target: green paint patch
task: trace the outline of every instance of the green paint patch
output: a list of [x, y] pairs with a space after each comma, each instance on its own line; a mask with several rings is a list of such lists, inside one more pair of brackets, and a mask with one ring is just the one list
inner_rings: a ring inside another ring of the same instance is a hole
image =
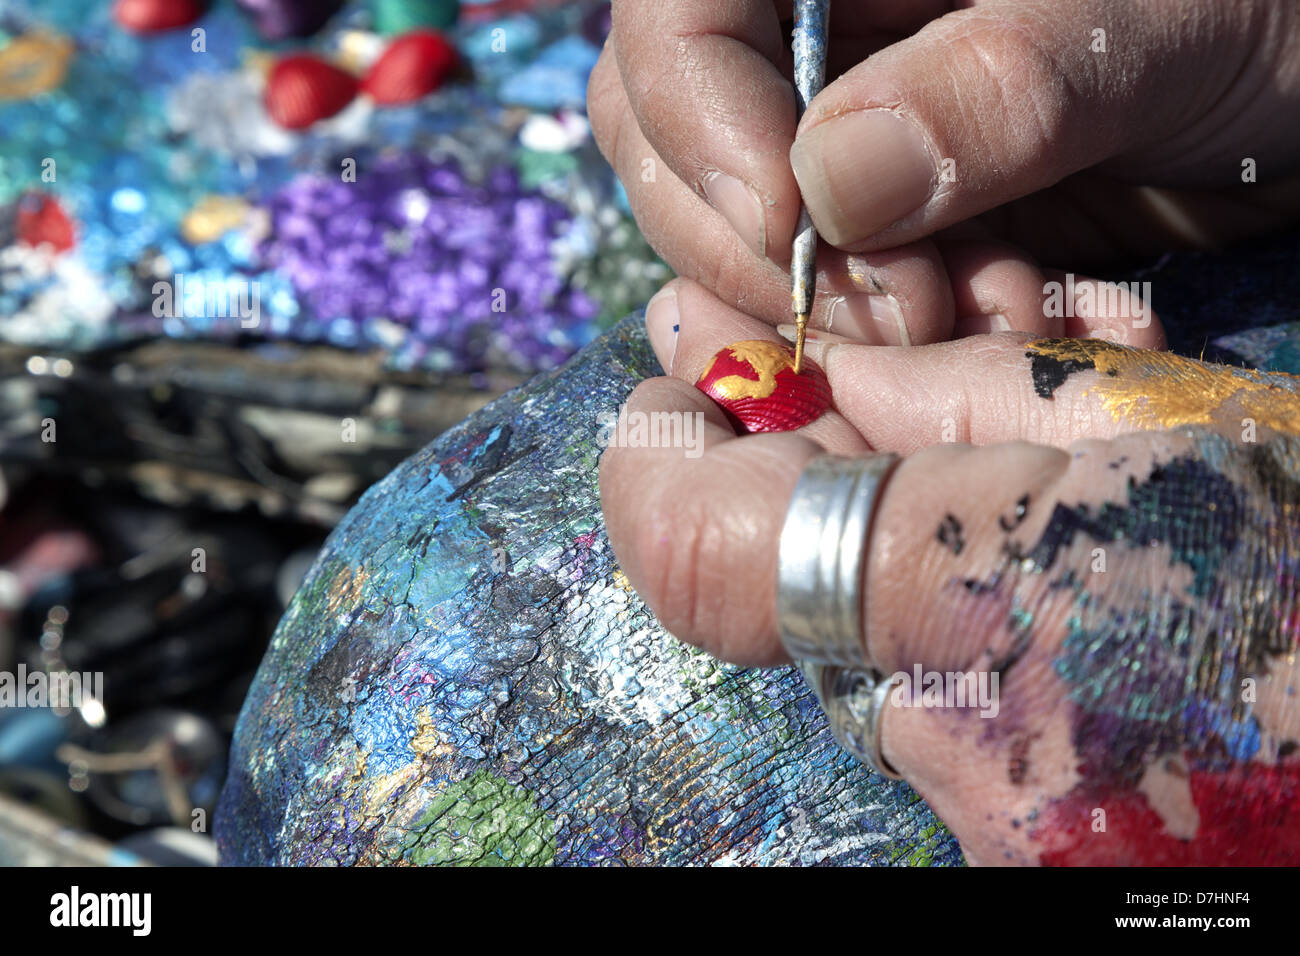
[[535, 795], [526, 789], [496, 778], [486, 770], [479, 770], [467, 779], [451, 785], [430, 806], [412, 828], [412, 839], [404, 848], [403, 858], [417, 865], [487, 866], [543, 866], [553, 863], [556, 849], [554, 822], [537, 806]]
[[576, 155], [567, 152], [555, 153], [538, 151], [522, 148], [516, 152], [515, 158], [520, 172], [520, 182], [526, 189], [534, 189], [551, 180], [562, 178], [578, 170], [578, 160]]

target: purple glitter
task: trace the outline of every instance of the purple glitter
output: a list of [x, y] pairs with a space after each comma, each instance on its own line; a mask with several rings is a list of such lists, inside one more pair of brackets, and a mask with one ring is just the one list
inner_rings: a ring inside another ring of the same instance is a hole
[[[475, 371], [505, 364], [527, 374], [559, 364], [587, 340], [598, 306], [587, 295], [566, 285], [553, 266], [550, 245], [571, 223], [568, 209], [540, 194], [522, 189], [513, 169], [495, 168], [482, 184], [467, 182], [455, 161], [435, 163], [421, 156], [403, 155], [358, 162], [356, 183], [320, 175], [298, 176], [270, 200], [271, 233], [258, 250], [266, 265], [284, 274], [316, 317], [336, 328], [340, 320], [352, 323], [362, 339], [376, 340], [376, 327], [402, 326], [409, 334], [407, 359], [451, 371]], [[428, 356], [408, 353], [419, 342], [437, 343]]]

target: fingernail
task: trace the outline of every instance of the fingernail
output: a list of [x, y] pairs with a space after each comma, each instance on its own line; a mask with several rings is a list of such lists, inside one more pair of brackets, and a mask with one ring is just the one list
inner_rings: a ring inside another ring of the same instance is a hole
[[832, 303], [827, 315], [827, 331], [869, 344], [902, 345], [911, 346], [910, 337], [901, 307], [896, 298], [890, 295], [850, 294], [841, 296]]
[[766, 227], [764, 207], [756, 192], [736, 178], [716, 171], [707, 175], [702, 181], [702, 188], [709, 203], [723, 215], [744, 241], [758, 256], [764, 257], [766, 253]]
[[671, 288], [666, 288], [657, 293], [647, 305], [645, 320], [648, 338], [664, 370], [671, 375], [679, 331], [680, 317], [676, 292]]
[[[825, 331], [809, 329], [806, 332], [806, 338], [805, 349], [809, 349], [813, 343], [818, 343], [819, 347], [830, 344], [863, 344], [853, 339]], [[797, 340], [797, 326], [793, 323], [785, 323], [777, 326], [777, 333], [793, 345]]]
[[891, 111], [878, 109], [848, 113], [814, 127], [796, 139], [790, 154], [793, 170], [810, 213], [822, 236], [834, 245], [844, 246], [866, 239], [918, 208], [930, 197], [936, 167], [919, 129], [910, 121]]
[[964, 338], [969, 336], [984, 335], [1011, 330], [1011, 321], [1006, 315], [998, 313], [959, 316], [954, 323], [953, 338]]

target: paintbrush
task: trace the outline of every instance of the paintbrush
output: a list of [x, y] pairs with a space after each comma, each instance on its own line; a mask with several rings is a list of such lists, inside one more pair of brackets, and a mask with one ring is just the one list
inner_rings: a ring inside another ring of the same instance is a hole
[[[793, 36], [794, 81], [797, 105], [797, 119], [802, 117], [808, 105], [822, 89], [825, 81], [827, 40], [830, 0], [796, 0]], [[791, 268], [792, 305], [797, 329], [794, 372], [801, 372], [807, 325], [815, 292], [815, 265], [818, 236], [803, 200], [793, 244]]]

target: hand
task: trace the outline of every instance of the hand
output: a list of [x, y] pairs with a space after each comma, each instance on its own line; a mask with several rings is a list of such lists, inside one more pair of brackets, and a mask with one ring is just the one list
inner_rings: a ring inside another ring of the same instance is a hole
[[869, 546], [864, 605], [869, 657], [883, 673], [997, 674], [995, 716], [953, 707], [885, 707], [882, 752], [952, 828], [970, 861], [985, 863], [1300, 863], [1300, 711], [1293, 704], [1300, 680], [1295, 661], [1300, 561], [1300, 379], [1249, 372], [1095, 340], [1036, 340], [1014, 332], [910, 349], [864, 346], [822, 336], [810, 340], [808, 355], [828, 373], [838, 408], [799, 432], [738, 437], [715, 405], [690, 384], [720, 347], [737, 340], [775, 337], [767, 324], [724, 306], [696, 284], [680, 279], [671, 287], [684, 315], [671, 376], [642, 383], [628, 401], [627, 414], [696, 413], [704, 420], [702, 455], [683, 448], [611, 447], [601, 463], [601, 492], [611, 542], [623, 570], [669, 632], [744, 666], [786, 663], [774, 622], [777, 545], [788, 501], [804, 465], [823, 450], [850, 455], [874, 449], [906, 455], [885, 486]]
[[[1116, 258], [1219, 243], [1295, 221], [1300, 211], [1300, 125], [1279, 120], [1300, 106], [1300, 6], [1290, 0], [839, 0], [833, 5], [828, 84], [797, 128], [788, 44], [790, 3], [765, 0], [614, 0], [614, 29], [589, 84], [589, 109], [598, 143], [624, 182], [641, 229], [677, 274], [700, 281], [726, 303], [775, 325], [790, 313], [788, 258], [802, 190], [822, 236], [839, 248], [822, 250], [813, 326], [873, 344], [922, 344], [971, 333], [1011, 329], [1052, 336], [1079, 334], [1069, 320], [1044, 313], [1044, 285], [1064, 278], [1038, 261], [1069, 269], [1095, 268]], [[1104, 318], [1110, 339], [1143, 347], [1161, 347], [1159, 327], [1134, 328], [1126, 302]]]

